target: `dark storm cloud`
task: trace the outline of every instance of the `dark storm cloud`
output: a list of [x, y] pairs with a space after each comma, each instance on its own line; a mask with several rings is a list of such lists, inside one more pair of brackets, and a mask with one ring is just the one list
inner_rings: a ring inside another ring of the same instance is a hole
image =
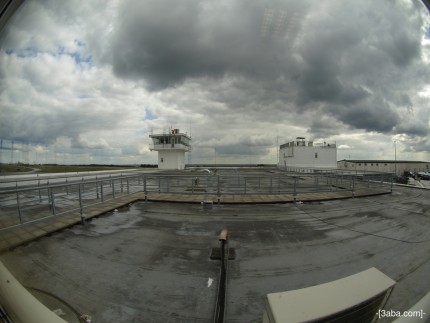
[[406, 66], [414, 59], [418, 58], [420, 53], [420, 39], [413, 35], [402, 34], [398, 34], [394, 36], [386, 46], [385, 51], [389, 53], [394, 63], [395, 64], [401, 67]]
[[393, 110], [386, 101], [380, 98], [373, 98], [370, 100], [366, 100], [361, 103], [356, 105], [352, 105], [348, 108], [340, 105], [333, 105], [329, 107], [326, 107], [326, 111], [330, 113], [343, 123], [358, 129], [364, 129], [370, 131], [375, 131], [383, 133], [388, 133], [392, 131], [395, 126], [399, 123], [400, 117], [394, 108]]
[[[301, 100], [322, 101], [349, 105], [366, 97], [370, 94], [363, 88], [363, 84], [373, 90], [379, 90], [377, 80], [389, 70], [394, 70], [407, 67], [415, 58], [419, 58], [421, 37], [418, 26], [419, 17], [415, 11], [415, 16], [409, 17], [410, 11], [403, 8], [387, 2], [374, 2], [370, 6], [368, 2], [364, 1], [352, 6], [344, 7], [344, 3], [332, 6], [329, 14], [318, 16], [308, 24], [302, 45], [299, 50], [305, 66], [300, 77]], [[404, 30], [412, 27], [404, 22], [408, 22], [416, 28], [409, 32]]]
[[400, 125], [396, 127], [395, 132], [401, 134], [407, 134], [411, 136], [417, 136], [424, 137], [428, 135], [429, 129], [428, 125], [424, 122], [416, 122], [412, 123], [405, 123]]
[[412, 110], [413, 104], [411, 99], [409, 95], [404, 93], [402, 94], [400, 94], [398, 98], [398, 104], [399, 106], [403, 106], [407, 108], [407, 110], [411, 112]]
[[[421, 50], [421, 39], [420, 24], [422, 23], [417, 6], [403, 8], [400, 2], [373, 2], [371, 6], [366, 2], [361, 2], [346, 9], [342, 6], [332, 6], [330, 14], [317, 16], [307, 27], [319, 30], [314, 33], [306, 32], [300, 51], [305, 67], [299, 78], [299, 92], [297, 104], [301, 109], [312, 108], [316, 102], [322, 102], [321, 115], [328, 113], [339, 121], [353, 128], [388, 133], [399, 130], [416, 132], [413, 128], [401, 126], [403, 122], [401, 115], [405, 107], [408, 112], [412, 111], [412, 100], [406, 91], [411, 90], [411, 84], [419, 87], [424, 84], [410, 79], [410, 75], [415, 75], [417, 65], [428, 71], [428, 67], [419, 61]], [[319, 133], [318, 127], [310, 127]]]
[[[123, 78], [143, 79], [150, 90], [160, 90], [180, 85], [188, 80], [210, 78], [223, 83], [228, 77], [230, 89], [219, 87], [211, 88], [210, 99], [223, 104], [232, 111], [246, 113], [246, 117], [258, 119], [264, 116], [271, 120], [299, 114], [306, 110], [314, 110], [331, 117], [349, 127], [390, 134], [395, 129], [411, 129], [402, 125], [399, 109], [412, 109], [411, 89], [428, 81], [428, 67], [420, 62], [423, 19], [418, 4], [406, 5], [400, 1], [361, 1], [346, 5], [344, 1], [311, 2], [303, 1], [226, 1], [192, 0], [177, 2], [167, 0], [123, 1], [114, 29], [111, 48], [114, 72]], [[309, 131], [315, 130], [314, 136], [321, 132], [316, 123], [308, 120]], [[414, 86], [407, 85], [418, 71], [421, 75]]]
[[[272, 78], [279, 73], [279, 66], [292, 66], [288, 49], [292, 43], [283, 38], [292, 36], [300, 24], [296, 17], [303, 17], [303, 1], [300, 7], [293, 2], [271, 1], [266, 2], [256, 1], [232, 1], [228, 2], [191, 0], [178, 2], [167, 0], [154, 0], [140, 1], [130, 0], [123, 3], [121, 17], [128, 17], [117, 22], [112, 47], [114, 71], [120, 76], [144, 78], [152, 89], [159, 89], [178, 84], [187, 78], [204, 76], [219, 77], [227, 73], [246, 75], [261, 78]], [[262, 26], [265, 12], [271, 13], [266, 16], [266, 30]], [[288, 20], [295, 18], [294, 23]], [[266, 7], [272, 8], [267, 12]]]
[[316, 117], [312, 122], [307, 132], [314, 137], [319, 138], [325, 138], [330, 137], [334, 135], [338, 135], [343, 129], [341, 123], [337, 122], [335, 118], [331, 117], [321, 116], [323, 117]]
[[403, 145], [403, 152], [410, 152], [414, 153], [421, 152], [429, 152], [430, 150], [430, 141], [429, 141], [427, 136], [421, 137], [423, 136], [416, 135], [418, 136], [410, 136], [410, 137], [406, 139], [401, 141]]

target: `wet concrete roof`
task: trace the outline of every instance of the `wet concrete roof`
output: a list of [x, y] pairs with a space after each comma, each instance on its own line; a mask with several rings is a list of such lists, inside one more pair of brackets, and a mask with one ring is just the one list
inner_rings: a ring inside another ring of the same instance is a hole
[[312, 286], [344, 277], [374, 266], [397, 282], [386, 308], [400, 311], [408, 309], [430, 290], [430, 190], [395, 187], [393, 193], [388, 195], [342, 200], [298, 204], [232, 205], [214, 205], [212, 210], [204, 210], [201, 205], [151, 202], [140, 202], [93, 219], [84, 226], [77, 225], [2, 254], [1, 259], [23, 284], [52, 293], [63, 300], [79, 312], [91, 315], [94, 322], [212, 322], [220, 262], [210, 259], [211, 247], [218, 247], [218, 235], [221, 229], [228, 228], [230, 232], [230, 247], [235, 248], [236, 259], [229, 262], [226, 322], [261, 322], [266, 294]]

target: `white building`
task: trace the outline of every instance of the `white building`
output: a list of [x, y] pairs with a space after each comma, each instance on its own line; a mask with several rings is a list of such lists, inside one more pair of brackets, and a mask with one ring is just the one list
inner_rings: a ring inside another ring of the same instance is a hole
[[296, 141], [292, 141], [284, 144], [279, 147], [279, 156], [278, 167], [286, 170], [295, 171], [304, 171], [310, 169], [337, 169], [337, 151], [336, 144], [318, 143], [314, 143], [311, 141], [305, 141], [305, 138], [297, 136]]
[[181, 170], [185, 168], [185, 152], [189, 152], [191, 149], [191, 137], [186, 134], [179, 132], [179, 129], [172, 129], [166, 134], [151, 134], [150, 137], [153, 141], [153, 146], [149, 148], [152, 151], [158, 151], [158, 168], [160, 169]]
[[418, 161], [387, 160], [342, 160], [338, 162], [338, 168], [340, 169], [356, 171], [370, 171], [385, 172], [394, 173], [399, 176], [404, 174], [404, 172], [412, 172], [416, 173], [423, 172], [430, 172], [430, 162]]

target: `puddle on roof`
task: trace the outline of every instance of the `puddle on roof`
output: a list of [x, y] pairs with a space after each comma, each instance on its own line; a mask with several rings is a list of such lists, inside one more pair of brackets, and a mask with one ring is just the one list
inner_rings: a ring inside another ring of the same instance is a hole
[[91, 219], [85, 223], [85, 226], [77, 225], [70, 229], [70, 231], [77, 235], [91, 236], [91, 237], [114, 233], [124, 229], [134, 228], [137, 227], [137, 223], [142, 220], [141, 215], [140, 217], [141, 212], [137, 209], [132, 206], [130, 207], [124, 207], [120, 209], [116, 209], [103, 215]]

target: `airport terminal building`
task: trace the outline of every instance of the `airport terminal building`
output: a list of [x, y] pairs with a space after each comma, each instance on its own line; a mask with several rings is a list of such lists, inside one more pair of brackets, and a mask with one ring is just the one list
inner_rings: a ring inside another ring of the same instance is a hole
[[337, 162], [337, 167], [342, 170], [363, 171], [373, 171], [394, 173], [400, 176], [406, 171], [418, 173], [419, 172], [429, 172], [430, 162], [419, 161], [385, 160], [342, 160]]

